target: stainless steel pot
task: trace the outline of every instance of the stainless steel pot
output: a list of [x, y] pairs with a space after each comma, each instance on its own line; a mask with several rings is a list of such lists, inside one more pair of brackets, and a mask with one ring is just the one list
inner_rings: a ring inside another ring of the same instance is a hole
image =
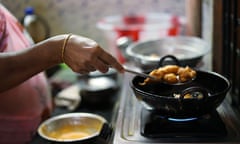
[[55, 143], [87, 143], [92, 142], [98, 138], [100, 138], [107, 141], [112, 131], [107, 122], [102, 116], [94, 114], [88, 113], [67, 113], [69, 114], [64, 114], [53, 117], [45, 121], [39, 126], [38, 130], [38, 134], [44, 139], [50, 142]]
[[172, 55], [176, 57], [180, 62], [182, 66], [186, 66], [195, 67], [199, 64], [203, 57], [205, 55], [210, 51], [210, 47], [209, 46], [205, 41], [201, 39], [196, 37], [182, 36], [178, 36], [174, 37], [167, 37], [159, 39], [153, 40], [143, 41], [130, 44], [126, 49], [126, 53], [130, 61], [132, 61], [139, 67], [143, 70], [145, 71], [149, 71], [157, 67], [160, 59], [165, 56], [168, 55]]

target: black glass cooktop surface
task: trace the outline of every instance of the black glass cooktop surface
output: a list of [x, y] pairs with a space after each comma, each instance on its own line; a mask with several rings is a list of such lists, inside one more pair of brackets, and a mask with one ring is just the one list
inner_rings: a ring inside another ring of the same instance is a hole
[[160, 115], [153, 112], [147, 111], [149, 110], [142, 109], [141, 116], [141, 135], [151, 138], [172, 137], [199, 137], [197, 138], [204, 137], [222, 137], [227, 136], [227, 131], [223, 122], [217, 112], [218, 111], [213, 111], [212, 113], [199, 118], [179, 119], [175, 119], [167, 118], [160, 116]]

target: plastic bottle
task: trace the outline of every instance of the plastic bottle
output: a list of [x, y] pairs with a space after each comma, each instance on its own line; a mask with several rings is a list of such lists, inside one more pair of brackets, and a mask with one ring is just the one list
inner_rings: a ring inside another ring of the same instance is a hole
[[35, 13], [34, 8], [32, 7], [26, 7], [25, 10], [25, 14], [22, 20], [22, 23], [25, 28], [32, 38], [35, 43], [39, 42], [49, 37], [49, 28], [45, 20]]

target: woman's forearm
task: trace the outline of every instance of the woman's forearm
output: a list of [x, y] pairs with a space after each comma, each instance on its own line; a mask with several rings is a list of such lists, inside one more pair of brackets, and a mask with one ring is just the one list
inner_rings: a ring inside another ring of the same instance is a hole
[[17, 85], [28, 79], [34, 75], [51, 67], [64, 61], [73, 71], [82, 74], [86, 74], [92, 71], [98, 70], [104, 73], [108, 71], [109, 67], [116, 68], [119, 72], [123, 72], [124, 70], [122, 66], [113, 56], [103, 50], [95, 41], [85, 37], [76, 35], [64, 35], [59, 35], [48, 39], [39, 43], [28, 49], [16, 52], [8, 53], [0, 53], [0, 92], [1, 92]]
[[6, 53], [0, 53], [0, 92], [1, 92], [14, 86], [28, 79], [34, 75], [51, 67], [61, 62], [60, 55], [61, 57], [61, 42], [64, 37], [63, 36], [59, 36], [59, 37], [52, 38], [45, 41], [37, 44], [31, 48], [25, 49], [21, 51]]

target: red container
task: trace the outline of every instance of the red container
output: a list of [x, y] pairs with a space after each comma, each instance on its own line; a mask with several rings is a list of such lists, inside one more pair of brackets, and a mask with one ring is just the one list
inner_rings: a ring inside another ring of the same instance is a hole
[[174, 36], [184, 34], [180, 32], [182, 31], [182, 30], [185, 26], [185, 18], [169, 14], [161, 13], [151, 13], [147, 14], [139, 14], [125, 15], [121, 16], [119, 15], [113, 16], [109, 16], [104, 18], [97, 23], [97, 27], [103, 31], [109, 44], [109, 49], [110, 53], [114, 55], [121, 63], [122, 63], [126, 62], [121, 52], [117, 47], [116, 44], [116, 40], [121, 37], [127, 37], [131, 38], [134, 42], [155, 39], [164, 37], [169, 36]]

